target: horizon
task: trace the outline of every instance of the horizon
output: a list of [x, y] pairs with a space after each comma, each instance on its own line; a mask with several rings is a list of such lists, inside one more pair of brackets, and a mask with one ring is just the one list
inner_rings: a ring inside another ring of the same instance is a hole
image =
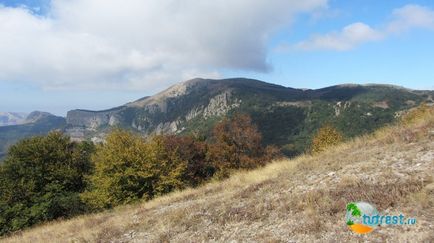
[[225, 79], [233, 77], [244, 77], [293, 88], [317, 89], [342, 84], [380, 84], [393, 85], [418, 90], [434, 90], [434, 74], [431, 70], [434, 63], [430, 57], [434, 55], [434, 3], [426, 0], [407, 1], [401, 0], [391, 2], [327, 0], [250, 2], [245, 0], [234, 3], [221, 0], [200, 4], [194, 1], [186, 1], [182, 5], [175, 2], [151, 0], [146, 2], [128, 1], [123, 2], [109, 1], [103, 5], [91, 0], [0, 0], [0, 98], [0, 112], [29, 112], [37, 110], [63, 116], [71, 109], [100, 110], [109, 109], [159, 92], [177, 83], [197, 77], [216, 79]]

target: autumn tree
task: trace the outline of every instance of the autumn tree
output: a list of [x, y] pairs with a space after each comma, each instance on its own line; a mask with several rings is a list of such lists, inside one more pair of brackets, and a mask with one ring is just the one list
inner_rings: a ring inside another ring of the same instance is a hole
[[115, 130], [108, 135], [105, 143], [97, 146], [96, 153], [91, 157], [95, 165], [95, 173], [89, 178], [91, 186], [88, 191], [82, 194], [82, 198], [94, 209], [109, 208], [141, 199], [147, 200], [166, 193], [192, 186], [196, 186], [209, 177], [209, 168], [205, 166], [206, 160], [206, 145], [188, 137], [166, 136], [161, 135], [152, 137], [146, 140], [127, 131]]
[[314, 136], [312, 141], [311, 150], [312, 153], [318, 153], [324, 151], [328, 148], [332, 146], [336, 145], [342, 142], [343, 138], [342, 134], [335, 128], [331, 125], [330, 124], [326, 124], [318, 130], [318, 131]]
[[89, 178], [90, 186], [88, 191], [84, 192], [81, 196], [86, 203], [94, 209], [109, 208], [117, 205], [131, 202], [141, 198], [150, 198], [153, 196], [155, 180], [157, 180], [156, 173], [156, 164], [148, 161], [149, 151], [140, 137], [129, 132], [120, 130], [113, 130], [106, 138], [105, 143], [97, 145], [96, 152], [92, 157], [95, 168], [94, 172]]
[[249, 116], [243, 114], [239, 114], [230, 119], [225, 119], [214, 127], [212, 141], [208, 153], [208, 159], [212, 161], [217, 171], [217, 177], [227, 177], [231, 170], [242, 169], [250, 169], [264, 164], [269, 159], [267, 156], [267, 151], [275, 151], [273, 150], [264, 148], [261, 143], [261, 135]]
[[198, 185], [207, 180], [213, 175], [214, 169], [211, 164], [207, 161], [206, 156], [208, 147], [206, 143], [198, 140], [191, 136], [185, 136], [167, 135], [161, 137], [164, 147], [167, 152], [173, 156], [178, 158], [185, 163], [186, 167], [181, 177], [185, 185], [192, 187], [198, 186]]

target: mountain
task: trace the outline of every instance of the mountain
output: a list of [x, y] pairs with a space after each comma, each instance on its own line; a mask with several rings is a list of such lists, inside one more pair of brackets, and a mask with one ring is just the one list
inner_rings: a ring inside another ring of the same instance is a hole
[[0, 127], [0, 161], [4, 157], [9, 146], [24, 138], [36, 135], [40, 135], [45, 134], [52, 130], [58, 129], [60, 130], [64, 130], [66, 123], [65, 118], [56, 116], [46, 112], [35, 111], [31, 112], [24, 120], [22, 125], [14, 125], [4, 126]]
[[[294, 159], [277, 161], [257, 170], [237, 173], [227, 180], [209, 183], [198, 188], [173, 193], [153, 200], [120, 207], [99, 213], [76, 217], [72, 219], [55, 221], [23, 231], [3, 240], [7, 242], [202, 242], [401, 242], [434, 242], [433, 218], [434, 196], [434, 111], [432, 106], [427, 116], [421, 116], [416, 122], [400, 124], [384, 128], [371, 135], [360, 137], [316, 155], [303, 155]], [[369, 234], [361, 235], [352, 232], [346, 224], [346, 204], [359, 201], [365, 201], [374, 205], [381, 215], [403, 215], [407, 218], [416, 218], [416, 225], [385, 225], [384, 223]]]
[[27, 113], [17, 112], [0, 112], [0, 126], [16, 125], [24, 123], [26, 118], [28, 114]]
[[422, 102], [433, 102], [434, 91], [417, 91], [396, 86], [375, 84], [369, 85], [346, 84], [317, 89], [295, 89], [251, 79], [239, 78], [218, 80], [197, 78], [176, 84], [161, 92], [117, 107], [102, 111], [72, 110], [67, 113], [66, 119], [43, 112], [32, 112], [18, 125], [0, 127], [0, 157], [6, 153], [6, 148], [20, 139], [34, 135], [47, 133], [55, 129], [63, 130], [74, 140], [89, 139], [96, 142], [102, 141], [107, 133], [114, 127], [120, 127], [147, 136], [154, 134], [193, 134], [205, 137], [209, 134], [214, 124], [225, 117], [229, 117], [237, 113], [246, 113], [250, 115], [262, 134], [264, 145], [275, 145], [281, 148], [288, 157], [302, 153], [309, 147], [312, 136], [323, 123], [329, 123], [336, 127], [347, 138], [371, 132], [380, 127], [392, 122], [406, 110], [416, 106]]
[[361, 85], [351, 84], [339, 85], [315, 90], [307, 89], [295, 89], [251, 79], [239, 78], [221, 80], [203, 79], [195, 79], [177, 84], [155, 95], [143, 98], [112, 109], [99, 111], [79, 110], [72, 110], [67, 113], [67, 133], [75, 140], [90, 139], [99, 142], [112, 127], [120, 127], [145, 135], [166, 133], [171, 134], [208, 134], [215, 123], [224, 117], [239, 112], [250, 114], [263, 135], [264, 144], [272, 144], [282, 147], [285, 153], [290, 156], [303, 152], [308, 147], [313, 133], [324, 123], [330, 123], [337, 127], [347, 137], [351, 137], [372, 131], [379, 127], [392, 122], [405, 110], [415, 106], [424, 101], [431, 102], [434, 95], [434, 91], [417, 91], [389, 85]]

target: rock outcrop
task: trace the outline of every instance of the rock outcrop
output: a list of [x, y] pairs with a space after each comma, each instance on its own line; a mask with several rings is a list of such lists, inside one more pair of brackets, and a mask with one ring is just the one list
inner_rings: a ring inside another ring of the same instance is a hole
[[112, 126], [119, 124], [119, 119], [117, 115], [119, 111], [117, 108], [116, 110], [102, 111], [73, 110], [69, 111], [66, 118], [67, 124], [76, 127], [83, 127], [87, 129], [96, 131], [99, 127], [107, 125]]

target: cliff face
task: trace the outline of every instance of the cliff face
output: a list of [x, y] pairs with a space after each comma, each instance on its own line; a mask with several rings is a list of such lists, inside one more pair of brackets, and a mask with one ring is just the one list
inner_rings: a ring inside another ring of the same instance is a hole
[[115, 126], [119, 124], [119, 121], [117, 115], [120, 110], [106, 111], [98, 111], [100, 112], [81, 110], [72, 110], [67, 113], [66, 121], [69, 126], [76, 127], [83, 127], [92, 130], [96, 131], [99, 127], [108, 125], [111, 126]]

